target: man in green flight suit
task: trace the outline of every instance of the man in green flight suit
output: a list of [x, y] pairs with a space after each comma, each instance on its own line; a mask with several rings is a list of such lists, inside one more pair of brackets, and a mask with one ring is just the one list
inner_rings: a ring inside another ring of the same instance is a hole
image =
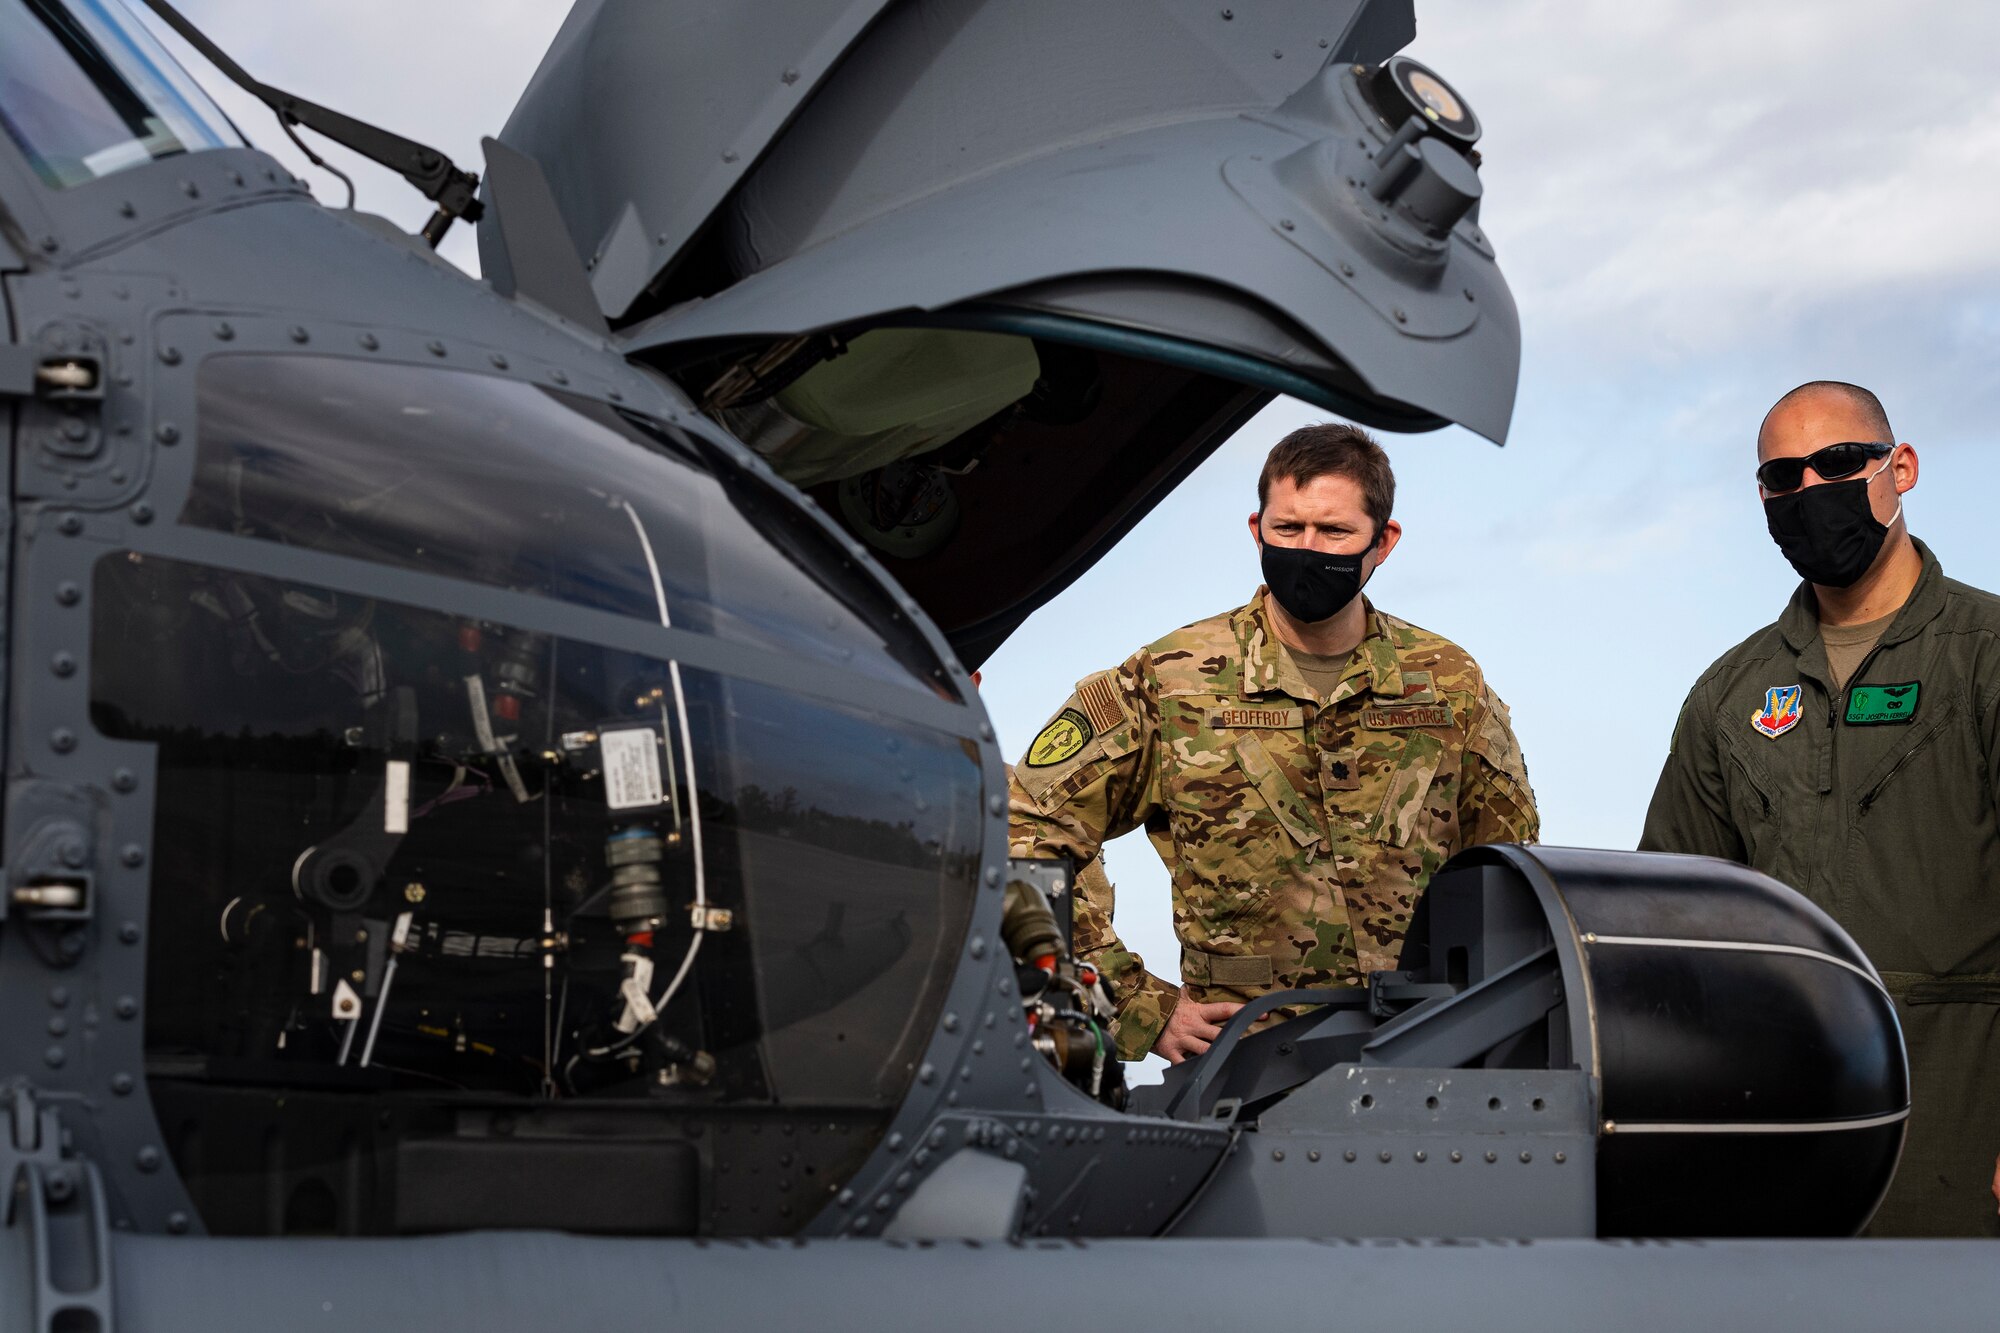
[[1394, 967], [1417, 894], [1446, 859], [1468, 845], [1534, 839], [1539, 828], [1524, 763], [1505, 709], [1470, 656], [1447, 640], [1376, 610], [1359, 590], [1397, 544], [1392, 472], [1382, 448], [1355, 426], [1322, 424], [1291, 433], [1272, 450], [1259, 481], [1259, 509], [1249, 520], [1267, 583], [1245, 607], [1184, 627], [1081, 683], [1012, 771], [1010, 852], [1092, 863], [1105, 841], [1142, 826], [1172, 873], [1174, 923], [1182, 947], [1180, 988], [1148, 972], [1111, 929], [1110, 885], [1099, 875], [1078, 878], [1076, 947], [1108, 980], [1119, 1012], [1114, 1034], [1123, 1059], [1153, 1050], [1175, 1063], [1204, 1050], [1241, 1003], [1275, 989], [1361, 985], [1367, 972]]
[[1896, 440], [1878, 398], [1853, 384], [1817, 380], [1790, 391], [1769, 411], [1759, 432], [1757, 477], [1771, 535], [1804, 581], [1779, 619], [1722, 656], [1696, 683], [1683, 708], [1646, 822], [1641, 849], [1706, 854], [1745, 863], [1799, 889], [1850, 932], [1880, 970], [1896, 1004], [1912, 1068], [1912, 1108], [1901, 1165], [1869, 1234], [2000, 1236], [1990, 1187], [2000, 1136], [2000, 857], [2000, 598], [1946, 578], [1931, 550], [1910, 536], [1901, 498], [1919, 479], [1916, 450]]

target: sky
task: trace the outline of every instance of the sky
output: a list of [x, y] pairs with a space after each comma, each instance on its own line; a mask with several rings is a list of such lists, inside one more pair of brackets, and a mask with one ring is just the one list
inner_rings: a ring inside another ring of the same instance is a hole
[[[1368, 589], [1378, 605], [1470, 649], [1514, 714], [1549, 843], [1633, 846], [1682, 697], [1714, 657], [1775, 618], [1797, 581], [1768, 539], [1752, 477], [1756, 424], [1780, 393], [1809, 378], [1847, 379], [1874, 388], [1922, 466], [1905, 513], [1954, 578], [2000, 590], [2000, 550], [1990, 538], [2000, 456], [1986, 438], [2000, 407], [2000, 247], [1989, 216], [2000, 199], [2000, 6], [1909, 0], [1892, 8], [1849, 0], [1419, 0], [1415, 54], [1455, 84], [1485, 124], [1482, 219], [1521, 310], [1524, 351], [1517, 408], [1504, 449], [1457, 429], [1385, 439], [1397, 470], [1403, 542]], [[559, 0], [184, 0], [181, 8], [261, 79], [433, 144], [478, 170], [480, 135], [496, 132], [563, 17]], [[1039, 611], [985, 666], [985, 698], [1007, 753], [1018, 755], [1080, 677], [1113, 664], [1175, 627], [1246, 602], [1259, 577], [1245, 524], [1263, 454], [1283, 433], [1326, 415], [1282, 398], [1246, 426], [1082, 579]], [[1137, 834], [1108, 850], [1122, 933], [1162, 976], [1176, 974], [1164, 867]], [[168, 40], [257, 145], [274, 152], [334, 204], [345, 189], [303, 161], [262, 110]], [[417, 227], [430, 206], [393, 176], [329, 148], [360, 185], [360, 206]], [[475, 268], [468, 228], [459, 228], [444, 253]]]

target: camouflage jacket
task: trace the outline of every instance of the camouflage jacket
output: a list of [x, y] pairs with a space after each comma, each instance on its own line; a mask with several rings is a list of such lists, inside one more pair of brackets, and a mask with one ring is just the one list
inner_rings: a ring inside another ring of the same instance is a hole
[[[1538, 823], [1525, 765], [1505, 708], [1470, 657], [1449, 641], [1367, 606], [1367, 632], [1328, 699], [1318, 698], [1274, 638], [1261, 590], [1248, 606], [1183, 628], [1138, 652], [1117, 668], [1087, 677], [1014, 768], [1011, 790], [1010, 854], [1094, 861], [1105, 841], [1142, 826], [1172, 874], [1174, 920], [1188, 993], [1199, 1002], [1244, 1001], [1274, 988], [1360, 985], [1366, 972], [1394, 967], [1415, 898], [1443, 862], [1465, 846], [1536, 838]], [[1178, 996], [1177, 988], [1147, 971], [1112, 930], [1110, 884], [1100, 873], [1078, 879], [1076, 948], [1105, 974], [1119, 1007], [1118, 1047], [1128, 1060], [1152, 1048]]]

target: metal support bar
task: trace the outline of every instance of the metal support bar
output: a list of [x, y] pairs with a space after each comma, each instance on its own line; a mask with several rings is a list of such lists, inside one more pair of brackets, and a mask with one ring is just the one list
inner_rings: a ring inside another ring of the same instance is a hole
[[1428, 1002], [1387, 1025], [1362, 1050], [1358, 1063], [1427, 1068], [1455, 1068], [1468, 1064], [1504, 1040], [1529, 1028], [1562, 1002], [1563, 993], [1556, 950], [1552, 944], [1448, 1000]]
[[438, 205], [438, 211], [421, 233], [434, 249], [455, 217], [477, 222], [483, 209], [477, 197], [479, 176], [461, 170], [440, 151], [259, 82], [165, 0], [144, 0], [148, 7], [229, 79], [269, 106], [287, 128], [295, 124], [304, 126], [397, 173]]
[[1366, 993], [1356, 990], [1295, 989], [1272, 992], [1253, 999], [1233, 1016], [1207, 1052], [1196, 1058], [1194, 1075], [1165, 1108], [1165, 1115], [1190, 1121], [1202, 1119], [1206, 1113], [1203, 1104], [1209, 1090], [1250, 1025], [1275, 1009], [1299, 1004], [1352, 1006], [1366, 1003]]
[[1227, 1098], [1237, 1098], [1247, 1105], [1258, 1106], [1281, 1094], [1289, 1093], [1336, 1064], [1353, 1062], [1362, 1046], [1377, 1030], [1377, 1020], [1358, 1008], [1327, 1009], [1308, 1014], [1249, 1037], [1240, 1044], [1229, 1068], [1223, 1071], [1211, 1090]]
[[1388, 1020], [1408, 1011], [1415, 1006], [1432, 1000], [1454, 998], [1459, 990], [1448, 983], [1416, 981], [1417, 973], [1400, 971], [1368, 973], [1369, 1012], [1377, 1019]]

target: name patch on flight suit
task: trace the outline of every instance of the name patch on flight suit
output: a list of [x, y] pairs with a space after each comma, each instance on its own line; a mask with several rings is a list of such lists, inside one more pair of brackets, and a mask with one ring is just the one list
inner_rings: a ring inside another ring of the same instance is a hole
[[1910, 682], [1905, 684], [1856, 686], [1850, 690], [1844, 720], [1847, 725], [1877, 725], [1910, 723], [1916, 715], [1920, 693], [1920, 682]]
[[1362, 727], [1370, 729], [1448, 728], [1455, 724], [1449, 706], [1442, 704], [1403, 704], [1387, 706], [1372, 706], [1364, 708], [1361, 715]]
[[1266, 708], [1236, 706], [1206, 709], [1205, 724], [1209, 729], [1263, 728], [1268, 729], [1301, 729], [1304, 724], [1303, 710], [1299, 706]]

